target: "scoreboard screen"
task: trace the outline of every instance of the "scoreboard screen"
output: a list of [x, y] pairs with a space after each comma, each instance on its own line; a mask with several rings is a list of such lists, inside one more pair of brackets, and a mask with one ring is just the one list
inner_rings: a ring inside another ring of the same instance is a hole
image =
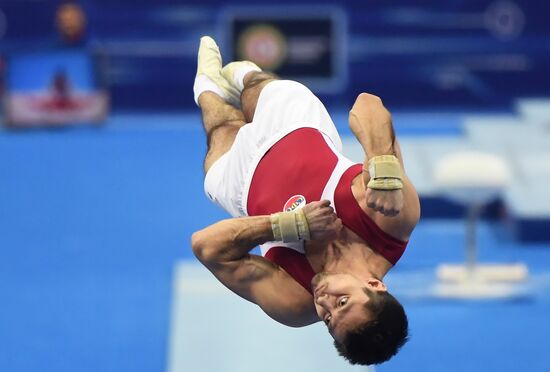
[[336, 93], [345, 88], [347, 75], [346, 26], [345, 13], [336, 7], [319, 7], [315, 8], [289, 7], [284, 9], [269, 7], [241, 7], [227, 9], [223, 14], [223, 33], [226, 37], [224, 54], [231, 60], [251, 60], [263, 69], [273, 72], [282, 78], [300, 81], [315, 91]]

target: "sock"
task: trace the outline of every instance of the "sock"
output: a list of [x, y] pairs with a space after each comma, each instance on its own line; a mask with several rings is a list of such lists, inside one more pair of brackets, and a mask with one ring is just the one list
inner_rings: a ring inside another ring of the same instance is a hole
[[263, 71], [259, 68], [248, 64], [244, 64], [236, 70], [235, 71], [233, 75], [233, 80], [237, 88], [241, 93], [244, 88], [244, 78], [246, 74], [252, 71]]
[[216, 93], [221, 97], [225, 99], [226, 98], [222, 90], [207, 76], [203, 74], [199, 74], [195, 79], [193, 88], [194, 94], [194, 100], [198, 107], [198, 99], [201, 94], [206, 91], [210, 91]]

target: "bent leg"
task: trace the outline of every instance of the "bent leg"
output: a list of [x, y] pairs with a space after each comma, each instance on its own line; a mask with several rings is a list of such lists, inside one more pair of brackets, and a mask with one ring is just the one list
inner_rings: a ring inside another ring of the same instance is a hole
[[218, 95], [212, 92], [206, 91], [201, 94], [198, 101], [202, 114], [202, 120], [207, 139], [208, 150], [204, 162], [204, 169], [205, 173], [209, 170], [212, 165], [217, 160], [231, 148], [238, 131], [245, 123], [244, 116], [242, 112], [233, 106], [227, 103]]
[[247, 122], [251, 123], [255, 112], [258, 99], [262, 89], [269, 83], [278, 79], [275, 75], [260, 71], [251, 71], [243, 78], [244, 88], [241, 94], [241, 101], [242, 111]]

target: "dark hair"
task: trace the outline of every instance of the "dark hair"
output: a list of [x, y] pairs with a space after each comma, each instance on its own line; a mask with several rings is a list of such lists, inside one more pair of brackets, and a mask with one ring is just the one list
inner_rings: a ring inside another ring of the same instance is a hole
[[341, 342], [335, 340], [334, 344], [339, 354], [352, 364], [359, 364], [364, 365], [379, 364], [388, 360], [397, 353], [400, 348], [408, 341], [408, 321], [403, 306], [388, 292], [376, 292], [365, 288], [364, 290], [370, 299], [365, 306], [365, 310], [376, 318], [360, 325], [346, 334]]

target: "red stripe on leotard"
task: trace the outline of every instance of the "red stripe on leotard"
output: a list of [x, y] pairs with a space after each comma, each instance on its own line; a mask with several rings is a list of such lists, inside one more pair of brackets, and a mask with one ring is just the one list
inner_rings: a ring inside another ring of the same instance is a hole
[[[323, 136], [318, 130], [311, 128], [300, 128], [290, 133], [277, 142], [263, 157], [257, 167], [253, 176], [247, 200], [247, 211], [249, 215], [264, 215], [281, 212], [286, 202], [294, 195], [303, 195], [308, 203], [312, 201], [320, 200], [325, 186], [338, 162], [338, 158], [327, 145]], [[279, 265], [307, 290], [311, 292], [310, 282], [315, 274], [304, 254], [286, 247], [273, 247], [264, 255], [267, 259]]]
[[258, 165], [253, 176], [247, 200], [247, 211], [249, 215], [264, 215], [283, 211], [283, 207], [290, 197], [298, 194], [304, 196], [307, 202], [320, 200], [323, 191], [337, 163], [338, 158], [327, 145], [322, 135], [318, 130], [311, 128], [301, 128], [290, 133], [277, 142], [264, 156]]

